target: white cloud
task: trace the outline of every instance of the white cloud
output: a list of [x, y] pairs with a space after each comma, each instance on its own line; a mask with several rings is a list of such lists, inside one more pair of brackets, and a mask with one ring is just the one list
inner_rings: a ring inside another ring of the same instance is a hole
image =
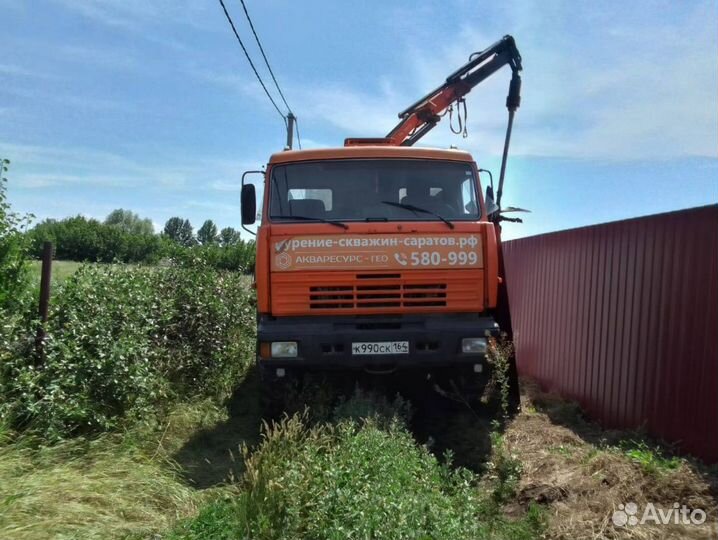
[[[518, 115], [514, 150], [520, 154], [596, 159], [658, 159], [694, 155], [715, 157], [718, 144], [718, 111], [715, 95], [718, 84], [715, 54], [718, 43], [715, 26], [705, 22], [715, 19], [715, 7], [696, 4], [679, 18], [652, 18], [644, 13], [644, 25], [630, 24], [642, 14], [627, 14], [625, 22], [612, 21], [602, 6], [584, 10], [586, 19], [599, 18], [596, 28], [606, 28], [605, 33], [597, 30], [579, 39], [575, 31], [546, 40], [549, 29], [558, 25], [548, 20], [524, 20], [517, 35], [524, 57], [524, 100]], [[534, 10], [513, 10], [528, 18], [539, 14]], [[558, 27], [569, 31], [570, 23]]]
[[[211, 157], [194, 159], [158, 156], [154, 161], [126, 155], [84, 148], [10, 144], [0, 142], [0, 155], [9, 157], [12, 161], [12, 185], [25, 189], [34, 189], [55, 186], [77, 186], [140, 187], [160, 190], [164, 193], [191, 191], [201, 187], [200, 192], [238, 191], [243, 171], [258, 169], [266, 158], [255, 160], [232, 160]], [[205, 190], [205, 185], [211, 189]]]
[[104, 25], [134, 30], [138, 30], [139, 26], [152, 23], [173, 24], [180, 24], [199, 27], [203, 18], [201, 15], [207, 12], [210, 7], [204, 3], [190, 0], [55, 0], [65, 8], [89, 19]]
[[301, 136], [301, 143], [302, 149], [314, 149], [327, 148], [332, 146], [332, 144], [325, 142], [312, 138], [308, 138]]
[[[8, 85], [1, 90], [7, 94], [27, 100], [35, 104], [52, 102], [79, 112], [114, 111], [127, 112], [135, 110], [135, 106], [132, 102], [106, 98], [93, 95], [76, 95], [68, 93], [59, 88], [49, 88], [44, 86], [22, 87]], [[42, 107], [34, 107], [30, 109], [24, 109], [28, 112], [42, 111]]]
[[56, 50], [63, 59], [99, 67], [103, 68], [122, 69], [137, 69], [140, 65], [137, 59], [126, 51], [116, 49], [112, 49], [74, 45], [65, 45]]
[[396, 115], [401, 106], [401, 100], [390, 87], [385, 85], [376, 89], [376, 93], [360, 92], [343, 85], [329, 83], [315, 87], [304, 87], [294, 88], [293, 94], [297, 103], [302, 103], [301, 117], [314, 121], [321, 121], [343, 130], [347, 136], [382, 136], [393, 127], [396, 122]]
[[241, 182], [237, 180], [233, 181], [219, 180], [215, 180], [211, 185], [212, 189], [223, 192], [236, 192], [241, 191]]
[[[83, 214], [100, 219], [117, 207], [130, 208], [144, 216], [151, 216], [156, 230], [161, 230], [161, 224], [173, 216], [189, 217], [196, 226], [209, 217], [219, 225], [239, 227], [239, 198], [238, 193], [242, 172], [259, 168], [266, 158], [259, 160], [235, 160], [211, 157], [190, 159], [173, 156], [156, 156], [151, 159], [78, 147], [59, 147], [0, 143], [0, 155], [11, 158], [11, 166], [8, 174], [11, 200], [18, 211], [35, 213], [40, 219], [78, 214], [78, 208]], [[43, 198], [37, 203], [39, 190], [50, 190], [53, 196]], [[96, 193], [104, 193], [107, 201], [95, 201]]]
[[[583, 9], [580, 15], [571, 11], [566, 4], [528, 5], [517, 3], [506, 9], [507, 27], [514, 29], [524, 62], [522, 104], [516, 116], [512, 148], [514, 155], [610, 160], [659, 159], [687, 156], [718, 156], [718, 103], [715, 97], [718, 86], [715, 53], [718, 43], [715, 27], [705, 21], [714, 20], [715, 10], [710, 4], [695, 5], [684, 18], [659, 23], [646, 19], [644, 26], [606, 25], [605, 30], [578, 38], [571, 24], [580, 17], [586, 21], [609, 17], [600, 6]], [[501, 34], [490, 35], [488, 31], [478, 31], [468, 24], [443, 45], [408, 41], [405, 56], [411, 76], [404, 80], [386, 76], [362, 91], [326, 79], [315, 86], [289, 86], [300, 118], [322, 122], [342, 130], [348, 136], [382, 136], [394, 126], [398, 112], [441, 83], [450, 72], [467, 61], [469, 53], [493, 43]], [[504, 103], [511, 72], [506, 67], [478, 87], [467, 98], [469, 139], [452, 136], [444, 120], [420, 143], [444, 147], [455, 144], [487, 157], [501, 155], [507, 115]], [[256, 99], [265, 99], [261, 94], [246, 91]]]
[[35, 71], [19, 66], [12, 64], [0, 64], [0, 72], [3, 76], [26, 77], [34, 78], [39, 77], [47, 77], [47, 74]]
[[95, 174], [89, 175], [77, 174], [29, 173], [23, 174], [12, 175], [18, 178], [13, 178], [15, 184], [26, 189], [37, 189], [55, 186], [82, 185], [87, 186], [91, 185], [109, 187], [128, 187], [134, 185], [138, 185], [137, 178], [119, 175]]

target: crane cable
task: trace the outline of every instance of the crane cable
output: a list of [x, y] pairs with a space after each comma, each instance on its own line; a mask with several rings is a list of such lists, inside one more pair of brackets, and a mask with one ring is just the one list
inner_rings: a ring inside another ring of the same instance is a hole
[[255, 75], [268, 98], [282, 119], [286, 127], [287, 121], [286, 117], [282, 112], [269, 92], [258, 72], [248, 52], [237, 31], [233, 21], [229, 13], [228, 12], [223, 0], [218, 0], [230, 25], [234, 34], [244, 53]]
[[301, 140], [299, 130], [299, 123], [297, 118], [295, 116], [295, 128], [297, 137], [297, 141], [299, 149], [301, 150], [302, 148]]

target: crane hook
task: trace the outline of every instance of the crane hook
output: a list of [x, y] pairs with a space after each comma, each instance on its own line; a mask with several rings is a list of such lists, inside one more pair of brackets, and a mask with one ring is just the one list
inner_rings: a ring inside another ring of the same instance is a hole
[[[455, 134], [461, 134], [463, 138], [468, 138], [467, 123], [467, 108], [465, 98], [461, 98], [456, 101], [458, 126], [455, 129], [453, 119], [453, 104], [449, 106], [448, 110], [449, 116], [449, 124], [451, 132]], [[463, 109], [463, 120], [462, 117], [462, 107]]]

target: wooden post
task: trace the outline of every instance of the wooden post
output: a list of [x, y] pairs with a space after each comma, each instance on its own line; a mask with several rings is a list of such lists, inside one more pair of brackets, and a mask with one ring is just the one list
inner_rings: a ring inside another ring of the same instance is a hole
[[51, 242], [44, 242], [43, 247], [41, 276], [39, 306], [39, 315], [41, 320], [36, 337], [36, 346], [38, 354], [38, 362], [42, 362], [44, 358], [44, 342], [46, 335], [45, 328], [48, 318], [49, 304], [51, 288], [51, 277], [53, 250], [53, 246]]

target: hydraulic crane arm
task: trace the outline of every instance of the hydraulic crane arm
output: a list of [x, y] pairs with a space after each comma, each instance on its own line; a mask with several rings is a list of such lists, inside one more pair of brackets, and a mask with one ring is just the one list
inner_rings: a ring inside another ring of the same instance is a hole
[[520, 103], [520, 91], [521, 81], [519, 73], [522, 69], [521, 58], [513, 37], [507, 35], [483, 51], [471, 55], [469, 62], [450, 75], [443, 84], [399, 114], [400, 122], [383, 138], [349, 138], [345, 140], [345, 146], [362, 145], [376, 145], [411, 146], [435, 126], [449, 107], [455, 102], [460, 102], [471, 90], [505, 65], [509, 65], [513, 73], [507, 99], [507, 106], [512, 114]]

